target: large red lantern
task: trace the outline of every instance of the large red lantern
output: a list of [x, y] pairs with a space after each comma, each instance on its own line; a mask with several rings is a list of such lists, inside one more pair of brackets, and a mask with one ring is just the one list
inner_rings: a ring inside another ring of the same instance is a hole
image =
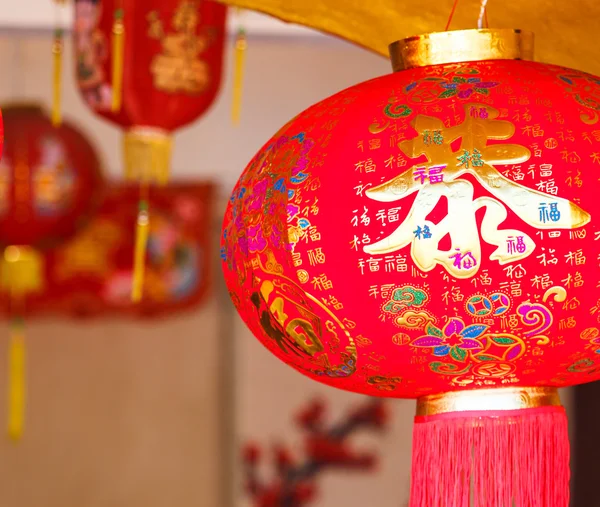
[[102, 198], [102, 178], [97, 152], [82, 133], [69, 123], [54, 127], [48, 115], [38, 106], [16, 105], [3, 108], [6, 136], [3, 156], [0, 162], [0, 243], [3, 253], [0, 263], [0, 284], [10, 297], [11, 309], [10, 380], [8, 428], [10, 437], [19, 438], [22, 432], [24, 419], [24, 383], [25, 351], [22, 319], [26, 313], [27, 297], [43, 288], [43, 256], [38, 250], [54, 246], [67, 239], [83, 226]]
[[214, 101], [220, 85], [225, 33], [226, 7], [210, 0], [75, 0], [76, 13], [74, 34], [75, 42], [76, 71], [79, 89], [85, 101], [93, 111], [124, 129], [124, 164], [126, 178], [141, 182], [142, 186], [136, 258], [136, 272], [139, 284], [134, 289], [134, 300], [141, 298], [142, 262], [148, 230], [147, 201], [147, 185], [153, 183], [165, 184], [168, 179], [172, 147], [171, 133], [200, 117]]
[[225, 276], [233, 301], [246, 324], [273, 354], [308, 376], [332, 386], [369, 395], [418, 399], [415, 423], [411, 507], [469, 506], [471, 492], [480, 506], [566, 507], [568, 503], [569, 459], [566, 419], [556, 388], [600, 379], [600, 224], [596, 216], [600, 161], [600, 79], [582, 72], [531, 62], [532, 35], [510, 30], [475, 30], [442, 33], [408, 39], [391, 46], [396, 73], [347, 89], [309, 108], [283, 127], [252, 160], [235, 189], [225, 217], [222, 253]]

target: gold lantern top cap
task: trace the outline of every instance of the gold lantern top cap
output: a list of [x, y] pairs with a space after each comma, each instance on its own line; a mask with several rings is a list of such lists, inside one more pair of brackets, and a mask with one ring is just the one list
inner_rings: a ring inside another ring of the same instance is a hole
[[389, 51], [394, 72], [431, 65], [487, 60], [511, 59], [515, 60], [533, 60], [534, 42], [534, 36], [532, 32], [515, 29], [470, 29], [453, 31], [437, 32], [409, 37], [390, 44]]

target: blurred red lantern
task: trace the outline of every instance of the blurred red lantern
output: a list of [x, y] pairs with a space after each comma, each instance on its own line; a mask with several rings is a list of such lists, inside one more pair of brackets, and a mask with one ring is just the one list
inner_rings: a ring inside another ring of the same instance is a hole
[[237, 309], [251, 330], [272, 353], [308, 376], [332, 386], [370, 395], [418, 398], [413, 450], [412, 507], [469, 506], [472, 480], [476, 501], [487, 506], [568, 506], [568, 445], [566, 419], [556, 388], [600, 379], [600, 226], [594, 214], [600, 185], [596, 168], [600, 163], [600, 79], [581, 72], [522, 60], [531, 59], [532, 35], [510, 30], [472, 30], [411, 38], [391, 46], [396, 73], [354, 86], [309, 108], [283, 127], [253, 159], [235, 189], [225, 217], [222, 254], [226, 281]]
[[54, 129], [47, 114], [38, 106], [16, 106], [3, 108], [7, 132], [4, 155], [0, 164], [0, 246], [19, 245], [46, 248], [65, 240], [77, 230], [99, 202], [102, 179], [98, 156], [94, 148], [80, 131], [68, 123]]
[[208, 0], [75, 0], [76, 14], [74, 32], [77, 82], [82, 96], [93, 111], [124, 129], [124, 164], [126, 177], [142, 183], [136, 260], [139, 283], [133, 299], [141, 298], [142, 265], [137, 260], [145, 258], [143, 252], [147, 238], [147, 184], [152, 183], [164, 184], [168, 180], [172, 147], [171, 132], [193, 121], [202, 115], [214, 101], [220, 85], [225, 33], [226, 6]]
[[0, 245], [3, 249], [3, 256], [0, 262], [0, 284], [10, 297], [12, 322], [10, 357], [9, 434], [15, 438], [20, 437], [23, 428], [24, 406], [24, 344], [22, 324], [27, 295], [41, 290], [44, 282], [43, 256], [37, 249], [48, 248], [68, 239], [81, 227], [100, 202], [102, 191], [102, 178], [97, 153], [84, 135], [67, 122], [56, 128], [44, 111], [39, 106], [11, 106], [3, 108], [7, 135], [0, 167]]
[[1, 158], [3, 153], [4, 137], [4, 125], [3, 120], [2, 113], [0, 110], [0, 160]]

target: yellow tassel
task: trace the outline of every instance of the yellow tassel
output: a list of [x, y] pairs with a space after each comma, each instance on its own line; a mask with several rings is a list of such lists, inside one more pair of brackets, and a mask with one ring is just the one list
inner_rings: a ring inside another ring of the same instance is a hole
[[143, 292], [145, 264], [146, 251], [149, 232], [149, 221], [148, 204], [147, 200], [142, 199], [139, 203], [139, 208], [137, 220], [135, 240], [133, 277], [132, 284], [132, 302], [137, 303], [141, 301]]
[[61, 125], [62, 121], [61, 106], [61, 96], [63, 48], [63, 29], [57, 29], [55, 33], [55, 37], [52, 50], [53, 54], [53, 97], [51, 118], [53, 126], [57, 127]]
[[124, 14], [123, 8], [115, 10], [115, 16], [112, 31], [112, 112], [119, 112], [121, 108], [122, 102], [123, 74], [124, 58], [124, 45], [125, 29], [123, 20]]
[[[11, 311], [15, 315], [23, 315], [24, 298], [28, 294], [37, 292], [43, 288], [44, 282], [43, 270], [44, 260], [41, 254], [30, 247], [13, 245], [6, 248], [0, 262], [0, 287], [10, 294], [12, 307]], [[9, 359], [8, 370], [9, 378], [7, 430], [10, 438], [17, 441], [22, 436], [25, 416], [26, 391], [25, 370], [25, 350], [24, 327], [22, 318], [15, 318], [12, 323], [8, 359]]]
[[44, 260], [42, 255], [34, 249], [26, 246], [18, 246], [14, 245], [8, 247], [4, 250], [4, 254], [0, 260], [0, 287], [14, 297], [22, 297], [30, 293], [38, 292], [43, 288], [44, 282]]
[[235, 126], [240, 123], [241, 111], [242, 93], [244, 73], [247, 44], [247, 40], [244, 28], [240, 28], [236, 37], [235, 46], [234, 68], [233, 81], [232, 121]]
[[133, 128], [125, 133], [123, 140], [124, 170], [126, 178], [131, 181], [137, 181], [145, 184], [153, 183], [164, 185], [168, 182], [173, 142], [171, 136], [166, 132], [158, 129], [142, 128]]
[[8, 435], [13, 440], [19, 440], [23, 434], [25, 415], [26, 391], [26, 362], [25, 360], [26, 352], [23, 323], [20, 319], [15, 319], [11, 331], [9, 350], [9, 362], [8, 369], [9, 373], [8, 412]]

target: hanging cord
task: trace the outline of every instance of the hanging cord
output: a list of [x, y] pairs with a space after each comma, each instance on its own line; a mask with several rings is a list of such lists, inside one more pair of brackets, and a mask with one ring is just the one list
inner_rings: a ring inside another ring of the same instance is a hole
[[[485, 28], [489, 28], [489, 23], [488, 19], [487, 6], [488, 0], [481, 0], [480, 11], [477, 25], [478, 29], [484, 28], [485, 23]], [[450, 27], [452, 21], [457, 8], [458, 2], [460, 0], [454, 0], [453, 6], [452, 6], [447, 23], [445, 27], [444, 31], [448, 31]]]
[[482, 0], [481, 3], [480, 11], [478, 19], [478, 29], [482, 29], [484, 26], [484, 20], [485, 18], [486, 26], [489, 26], [487, 22], [487, 13], [486, 9], [488, 1], [489, 0]]
[[143, 292], [145, 269], [146, 253], [148, 240], [150, 220], [149, 213], [149, 186], [148, 181], [144, 180], [140, 184], [140, 196], [138, 204], [138, 213], [136, 223], [136, 227], [134, 251], [134, 265], [133, 270], [131, 299], [133, 303], [139, 303], [143, 297]]
[[449, 28], [456, 10], [458, 3], [459, 0], [454, 0], [454, 3], [451, 10], [446, 26], [444, 31], [448, 31]]

